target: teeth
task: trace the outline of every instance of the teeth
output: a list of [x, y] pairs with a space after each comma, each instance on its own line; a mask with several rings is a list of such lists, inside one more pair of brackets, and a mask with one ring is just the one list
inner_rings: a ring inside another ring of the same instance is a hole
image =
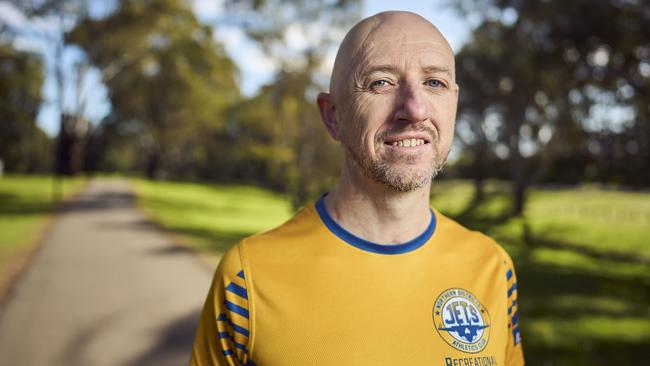
[[404, 139], [406, 140], [394, 141], [391, 146], [402, 147], [413, 147], [421, 145], [422, 145], [426, 142], [422, 139]]

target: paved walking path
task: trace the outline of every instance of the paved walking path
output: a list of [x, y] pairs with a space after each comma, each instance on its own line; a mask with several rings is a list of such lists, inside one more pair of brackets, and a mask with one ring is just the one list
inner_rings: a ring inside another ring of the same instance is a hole
[[33, 366], [51, 366], [156, 365], [187, 365], [198, 316], [211, 279], [210, 270], [189, 253], [176, 246], [144, 218], [133, 206], [133, 198], [126, 183], [118, 180], [98, 180], [92, 182], [79, 198], [71, 203], [52, 228], [46, 240], [0, 313], [0, 365]]

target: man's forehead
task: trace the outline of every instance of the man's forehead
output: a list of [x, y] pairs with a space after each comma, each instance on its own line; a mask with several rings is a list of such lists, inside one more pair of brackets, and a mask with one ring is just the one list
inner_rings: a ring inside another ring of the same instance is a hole
[[446, 40], [434, 25], [427, 20], [416, 14], [408, 12], [384, 12], [365, 19], [353, 27], [348, 33], [342, 43], [336, 58], [330, 88], [334, 92], [347, 77], [352, 68], [356, 68], [385, 63], [387, 57], [392, 57], [394, 63], [401, 53], [403, 58], [431, 58], [436, 60], [421, 61], [422, 66], [434, 66], [454, 69], [453, 52]]
[[400, 41], [396, 41], [389, 38], [382, 38], [375, 40], [367, 40], [363, 47], [358, 50], [354, 58], [356, 61], [372, 65], [405, 59], [419, 64], [424, 67], [432, 66], [447, 67], [453, 67], [454, 59], [453, 54], [447, 50], [446, 45], [435, 38], [425, 39], [419, 37], [417, 38], [405, 38]]
[[364, 44], [394, 42], [398, 44], [414, 44], [419, 43], [433, 45], [449, 51], [453, 54], [449, 45], [443, 35], [434, 25], [424, 18], [414, 13], [402, 12], [388, 12], [376, 15], [376, 19], [371, 23], [373, 27], [362, 27], [363, 33], [367, 34]]

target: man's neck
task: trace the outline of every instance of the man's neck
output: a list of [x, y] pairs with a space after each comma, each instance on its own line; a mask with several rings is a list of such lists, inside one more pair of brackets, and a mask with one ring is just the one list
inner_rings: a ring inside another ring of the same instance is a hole
[[400, 244], [413, 239], [422, 233], [430, 223], [431, 217], [429, 206], [430, 183], [419, 189], [409, 192], [397, 192], [383, 184], [371, 180], [363, 176], [354, 176], [344, 171], [335, 189], [325, 197], [325, 205], [329, 213], [335, 221], [348, 231], [366, 240], [380, 244]]

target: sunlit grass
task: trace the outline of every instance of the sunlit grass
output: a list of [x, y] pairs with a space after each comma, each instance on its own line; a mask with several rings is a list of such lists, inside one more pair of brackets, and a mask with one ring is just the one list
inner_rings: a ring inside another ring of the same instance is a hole
[[[550, 240], [589, 247], [598, 250], [618, 252], [635, 252], [650, 259], [650, 193], [644, 193], [598, 190], [594, 188], [560, 189], [546, 189], [530, 188], [524, 216], [531, 235]], [[471, 201], [473, 190], [470, 181], [435, 182], [431, 205], [452, 216], [459, 216]], [[498, 182], [488, 182], [486, 189], [486, 199], [471, 211], [471, 217], [480, 224], [481, 219], [498, 218], [508, 211], [510, 207], [508, 186]], [[484, 231], [507, 241], [518, 241], [523, 235], [523, 221], [517, 218], [513, 218], [490, 225]]]
[[470, 181], [443, 181], [435, 183], [431, 202], [433, 206], [474, 229], [482, 231], [493, 237], [506, 248], [515, 261], [519, 277], [519, 290], [522, 333], [530, 364], [579, 365], [601, 365], [612, 364], [612, 358], [624, 363], [641, 359], [650, 339], [650, 193], [627, 192], [586, 188], [546, 189], [530, 188], [524, 217], [511, 217], [508, 213], [511, 207], [508, 184], [491, 181], [486, 184], [485, 199], [479, 203], [472, 204], [473, 188]]
[[253, 187], [239, 186], [224, 186], [190, 183], [164, 182], [154, 182], [143, 180], [131, 180], [138, 195], [139, 205], [155, 220], [167, 228], [182, 234], [190, 245], [213, 256], [220, 256], [232, 245], [242, 238], [276, 226], [287, 220], [292, 215], [291, 206], [287, 199], [268, 191]]

